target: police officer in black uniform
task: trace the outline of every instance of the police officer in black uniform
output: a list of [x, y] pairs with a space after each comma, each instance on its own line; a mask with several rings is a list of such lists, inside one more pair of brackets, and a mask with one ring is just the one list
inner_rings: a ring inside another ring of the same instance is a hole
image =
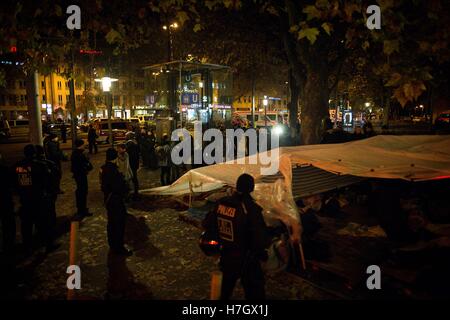
[[223, 275], [221, 295], [221, 299], [228, 300], [231, 296], [236, 282], [240, 277], [245, 293], [246, 299], [253, 300], [265, 299], [264, 277], [260, 262], [268, 259], [266, 249], [270, 243], [270, 239], [267, 228], [262, 215], [262, 208], [255, 203], [250, 194], [254, 189], [254, 178], [247, 174], [243, 174], [238, 178], [236, 186], [237, 191], [231, 196], [225, 197], [219, 200], [215, 210], [208, 214], [203, 223], [203, 227], [210, 233], [217, 232], [221, 246], [221, 253], [220, 265]]
[[101, 167], [100, 176], [101, 188], [104, 194], [104, 201], [107, 212], [108, 221], [107, 228], [108, 242], [111, 250], [118, 255], [130, 256], [132, 252], [126, 249], [124, 245], [124, 237], [127, 212], [125, 204], [125, 198], [128, 193], [128, 186], [123, 176], [119, 171], [115, 161], [118, 156], [117, 151], [113, 148], [109, 148], [106, 153], [106, 163]]
[[93, 167], [86, 155], [84, 153], [84, 141], [81, 139], [77, 139], [75, 142], [76, 149], [72, 152], [71, 159], [71, 170], [77, 186], [76, 193], [77, 216], [81, 218], [93, 215], [89, 212], [87, 206], [88, 182], [87, 176], [89, 172], [93, 169]]
[[62, 169], [61, 162], [64, 158], [64, 155], [61, 149], [59, 144], [57, 135], [53, 134], [50, 134], [46, 140], [45, 145], [44, 143], [45, 149], [45, 157], [56, 165], [58, 176], [58, 183], [57, 187], [60, 194], [64, 193], [60, 188], [60, 184], [62, 177]]
[[44, 224], [42, 223], [43, 215], [45, 215], [45, 211], [48, 207], [49, 194], [48, 193], [49, 188], [48, 184], [50, 172], [46, 165], [36, 159], [36, 151], [34, 145], [30, 144], [24, 147], [24, 152], [25, 158], [17, 163], [15, 167], [16, 179], [16, 186], [20, 199], [21, 205], [19, 215], [21, 219], [21, 230], [24, 247], [26, 254], [31, 254], [33, 247], [32, 239], [33, 233], [33, 226], [36, 226], [41, 237], [44, 238], [45, 236]]
[[2, 226], [3, 246], [2, 251], [7, 255], [13, 254], [14, 250], [16, 233], [16, 225], [14, 207], [13, 197], [14, 177], [14, 172], [11, 167], [6, 165], [3, 158], [0, 153], [0, 176], [2, 180], [0, 184], [0, 222]]
[[48, 181], [48, 201], [46, 202], [47, 206], [43, 211], [40, 223], [42, 224], [42, 228], [45, 234], [43, 234], [46, 247], [46, 251], [50, 252], [58, 248], [60, 245], [55, 243], [56, 231], [56, 204], [57, 196], [59, 192], [59, 188], [60, 170], [57, 164], [52, 161], [47, 159], [45, 155], [45, 151], [43, 147], [39, 145], [35, 145], [36, 155], [36, 159], [45, 165], [48, 169], [49, 174]]

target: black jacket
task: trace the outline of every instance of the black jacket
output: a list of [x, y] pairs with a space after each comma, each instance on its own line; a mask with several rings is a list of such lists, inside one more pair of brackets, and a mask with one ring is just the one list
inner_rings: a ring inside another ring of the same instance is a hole
[[130, 167], [134, 170], [137, 170], [139, 167], [140, 149], [138, 145], [135, 141], [129, 139], [126, 143], [126, 147], [129, 158]]
[[58, 165], [59, 167], [63, 158], [63, 154], [61, 150], [60, 151], [59, 143], [51, 140], [46, 143], [46, 157], [47, 159], [52, 161]]
[[104, 193], [105, 203], [110, 196], [122, 199], [127, 195], [128, 189], [127, 184], [123, 176], [119, 171], [117, 165], [111, 162], [107, 162], [101, 167], [100, 174], [101, 191]]
[[13, 197], [12, 190], [15, 184], [14, 172], [11, 168], [1, 164], [0, 167], [0, 175], [2, 178], [2, 182], [0, 185], [0, 216], [12, 212], [14, 209]]
[[212, 233], [217, 232], [224, 252], [237, 252], [241, 254], [251, 253], [258, 257], [264, 257], [265, 250], [270, 244], [270, 238], [268, 234], [268, 230], [262, 215], [262, 208], [254, 202], [250, 195], [244, 195], [236, 193], [229, 197], [225, 197], [219, 200], [214, 210], [208, 214], [203, 223], [204, 228]]
[[74, 176], [74, 177], [85, 176], [93, 169], [92, 165], [85, 154], [84, 155], [84, 150], [78, 149], [77, 149], [72, 152], [71, 159], [71, 170]]
[[39, 201], [49, 195], [51, 188], [50, 182], [51, 180], [51, 173], [49, 167], [44, 162], [34, 159], [25, 159], [18, 162], [15, 167], [15, 185], [19, 195], [22, 205], [33, 205], [34, 202]]
[[98, 136], [96, 130], [94, 128], [90, 128], [88, 131], [88, 140], [90, 143], [94, 143], [96, 140]]

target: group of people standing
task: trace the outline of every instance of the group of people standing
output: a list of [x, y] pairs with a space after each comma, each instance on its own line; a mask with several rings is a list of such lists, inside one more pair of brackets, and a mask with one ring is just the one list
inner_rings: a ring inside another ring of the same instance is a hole
[[[60, 187], [61, 173], [60, 158], [52, 158], [56, 155], [49, 152], [56, 141], [50, 138], [44, 146], [29, 144], [24, 147], [24, 158], [16, 163], [12, 168], [1, 163], [2, 179], [2, 191], [1, 212], [3, 232], [3, 251], [14, 256], [15, 250], [16, 228], [16, 214], [14, 209], [13, 194], [18, 194], [20, 206], [18, 213], [24, 252], [26, 256], [31, 254], [36, 247], [44, 246], [47, 252], [54, 251], [59, 245], [55, 242], [56, 234], [56, 202], [58, 195], [62, 193]], [[37, 229], [38, 240], [37, 245], [33, 240], [33, 228]]]

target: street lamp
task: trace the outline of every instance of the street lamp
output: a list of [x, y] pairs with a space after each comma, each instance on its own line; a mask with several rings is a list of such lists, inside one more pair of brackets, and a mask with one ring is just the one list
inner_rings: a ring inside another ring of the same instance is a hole
[[263, 103], [264, 108], [265, 120], [265, 126], [267, 129], [267, 111], [268, 101], [267, 96], [264, 96]]
[[178, 28], [178, 24], [175, 22], [167, 26], [168, 25], [163, 25], [163, 30], [168, 31], [168, 60], [169, 62], [173, 60], [173, 51], [172, 53], [173, 42], [172, 31], [170, 30], [174, 30]]
[[103, 78], [95, 79], [96, 82], [101, 82], [103, 92], [108, 94], [107, 95], [109, 100], [108, 103], [108, 123], [109, 139], [109, 143], [111, 144], [111, 148], [113, 146], [113, 142], [112, 125], [111, 121], [112, 105], [112, 95], [110, 91], [112, 83], [113, 82], [118, 81], [118, 79], [116, 79], [108, 77], [101, 77]]

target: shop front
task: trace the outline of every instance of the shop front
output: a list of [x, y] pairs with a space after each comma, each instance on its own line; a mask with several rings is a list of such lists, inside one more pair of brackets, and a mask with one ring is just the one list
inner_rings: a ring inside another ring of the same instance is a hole
[[175, 61], [143, 68], [146, 72], [146, 103], [148, 107], [141, 112], [153, 113], [156, 117], [169, 117], [173, 119], [175, 125], [182, 127], [188, 127], [195, 121], [200, 121], [207, 126], [216, 127], [231, 120], [232, 96], [232, 76], [230, 68], [226, 66], [183, 61]]

